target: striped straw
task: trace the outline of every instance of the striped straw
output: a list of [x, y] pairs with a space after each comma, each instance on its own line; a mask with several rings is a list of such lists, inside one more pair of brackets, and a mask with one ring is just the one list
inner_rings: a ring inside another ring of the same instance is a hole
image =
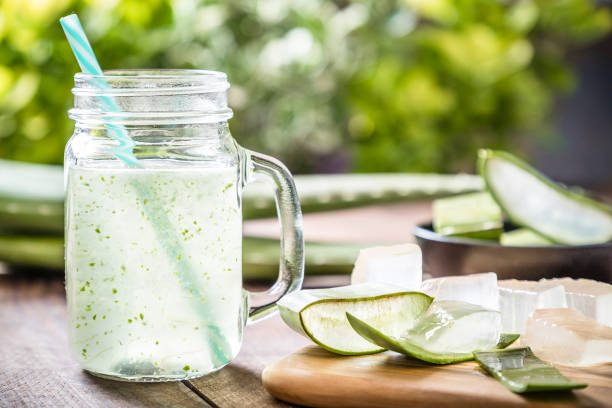
[[[83, 73], [102, 76], [103, 72], [99, 64], [77, 15], [73, 14], [60, 18], [60, 23], [63, 29], [79, 65]], [[124, 127], [107, 123], [105, 125], [108, 135], [113, 139], [118, 142], [118, 146], [110, 150], [113, 155], [127, 164], [135, 166], [141, 166], [133, 153], [134, 142], [128, 135]], [[103, 105], [111, 112], [119, 112], [121, 111], [112, 97], [102, 95], [99, 97]], [[94, 78], [90, 81], [99, 88], [106, 89], [110, 88], [109, 84], [101, 78]]]

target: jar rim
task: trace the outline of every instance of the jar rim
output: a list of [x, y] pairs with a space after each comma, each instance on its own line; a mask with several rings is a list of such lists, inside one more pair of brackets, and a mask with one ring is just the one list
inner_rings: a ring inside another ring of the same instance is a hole
[[81, 72], [74, 75], [75, 86], [71, 92], [76, 95], [100, 95], [133, 93], [162, 94], [169, 94], [221, 92], [226, 91], [230, 86], [225, 73], [218, 71], [195, 69], [121, 69], [119, 70], [105, 70], [102, 75], [89, 74]]
[[226, 91], [229, 87], [226, 74], [217, 71], [178, 69], [128, 69], [103, 71], [103, 75], [80, 73], [75, 74], [75, 87], [71, 90], [75, 97], [74, 108], [69, 110], [69, 117], [81, 123], [96, 125], [106, 124], [127, 125], [206, 123], [225, 121], [232, 117], [232, 111], [227, 105]]

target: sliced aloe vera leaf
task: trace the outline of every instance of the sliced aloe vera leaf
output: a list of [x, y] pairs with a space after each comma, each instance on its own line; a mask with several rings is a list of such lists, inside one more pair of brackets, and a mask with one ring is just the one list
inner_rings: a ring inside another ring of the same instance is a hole
[[582, 195], [564, 188], [550, 180], [525, 162], [506, 152], [483, 149], [479, 151], [478, 167], [489, 191], [510, 219], [517, 225], [528, 227], [554, 242], [569, 245], [582, 245], [602, 243], [612, 240], [612, 207], [592, 200]]
[[434, 200], [433, 205], [433, 226], [435, 231], [441, 234], [446, 235], [461, 236], [480, 239], [498, 239], [503, 229], [502, 213], [500, 208], [488, 192], [478, 192]]
[[475, 359], [481, 367], [505, 386], [512, 391], [518, 393], [565, 390], [585, 388], [587, 384], [574, 382], [566, 378], [555, 368], [547, 364], [534, 355], [529, 346], [504, 350], [474, 352]]
[[374, 328], [383, 328], [394, 335], [398, 335], [411, 327], [414, 322], [431, 304], [432, 298], [420, 292], [407, 292], [400, 287], [379, 283], [364, 283], [364, 284], [325, 289], [311, 289], [294, 292], [282, 298], [278, 305], [281, 317], [287, 325], [299, 333], [307, 337], [328, 351], [339, 354], [348, 355], [370, 354], [383, 351], [384, 348], [371, 343], [356, 333], [351, 327], [346, 317], [346, 312], [358, 315]]
[[354, 330], [366, 339], [379, 346], [425, 361], [436, 364], [446, 364], [464, 361], [473, 359], [473, 350], [489, 349], [507, 344], [513, 338], [504, 336], [502, 345], [500, 339], [501, 320], [498, 312], [485, 309], [479, 306], [457, 301], [441, 301], [433, 303], [429, 309], [417, 319], [413, 327], [399, 337], [378, 329], [353, 315], [347, 314], [347, 318]]
[[507, 246], [547, 246], [554, 245], [554, 242], [532, 230], [527, 228], [520, 228], [515, 230], [503, 233], [500, 237], [500, 244]]
[[499, 340], [495, 348], [498, 349], [504, 349], [508, 347], [516, 341], [520, 336], [520, 334], [510, 333], [502, 333], [500, 336]]

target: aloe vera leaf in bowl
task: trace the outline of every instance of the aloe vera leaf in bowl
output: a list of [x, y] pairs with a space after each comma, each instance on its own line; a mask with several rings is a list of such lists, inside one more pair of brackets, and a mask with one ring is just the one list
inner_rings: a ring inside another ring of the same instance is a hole
[[479, 152], [478, 165], [479, 171], [485, 182], [489, 191], [513, 223], [533, 230], [556, 243], [571, 245], [584, 245], [602, 243], [612, 240], [612, 207], [595, 201], [556, 184], [525, 162], [506, 152], [482, 149]]
[[587, 384], [574, 382], [566, 378], [555, 368], [547, 364], [534, 355], [529, 346], [504, 350], [483, 351], [474, 353], [475, 359], [481, 367], [505, 386], [512, 391], [518, 393], [533, 392], [566, 390], [584, 388]]
[[347, 318], [354, 330], [366, 339], [381, 347], [428, 362], [436, 364], [449, 364], [473, 359], [473, 351], [491, 349], [497, 347], [506, 347], [518, 338], [518, 335], [511, 334], [501, 335], [501, 321], [499, 312], [485, 309], [479, 306], [457, 301], [434, 302], [428, 310], [418, 318], [413, 327], [400, 336], [396, 336], [376, 328], [364, 321], [348, 313]]
[[547, 246], [554, 245], [554, 242], [538, 233], [528, 228], [519, 228], [514, 230], [502, 233], [500, 240], [501, 245], [510, 246]]
[[432, 301], [431, 297], [419, 292], [406, 292], [403, 288], [392, 285], [377, 283], [366, 283], [364, 284], [325, 289], [310, 289], [294, 292], [282, 298], [278, 305], [281, 317], [288, 326], [330, 352], [346, 355], [370, 354], [383, 351], [384, 348], [367, 341], [352, 329], [346, 317], [346, 311], [356, 315], [373, 327], [382, 329], [397, 336], [410, 328], [418, 317], [427, 310]]
[[445, 235], [460, 236], [479, 239], [497, 240], [503, 230], [502, 212], [500, 208], [488, 192], [478, 192], [434, 200], [433, 205], [433, 225], [435, 232]]

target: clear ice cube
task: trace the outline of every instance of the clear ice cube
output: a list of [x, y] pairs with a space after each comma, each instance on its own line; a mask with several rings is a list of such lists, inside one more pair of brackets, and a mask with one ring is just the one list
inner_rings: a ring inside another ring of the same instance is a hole
[[540, 281], [554, 284], [560, 284], [564, 286], [567, 300], [567, 307], [574, 309], [602, 324], [612, 327], [612, 285], [602, 282], [586, 279], [558, 278], [549, 280], [543, 279]]
[[567, 307], [565, 292], [563, 285], [553, 282], [516, 280], [513, 279], [509, 280], [501, 280], [498, 282], [499, 290], [499, 309], [501, 313], [502, 323], [502, 330], [506, 333], [524, 333], [526, 321], [531, 313], [536, 309], [549, 308], [562, 308]]
[[573, 366], [582, 366], [612, 362], [612, 328], [601, 324], [594, 320], [574, 310], [565, 308], [566, 309], [546, 309], [536, 310], [527, 321], [525, 333], [522, 337], [521, 343], [529, 345], [537, 356], [552, 363]]
[[452, 276], [425, 280], [421, 286], [421, 291], [433, 297], [438, 301], [443, 300], [452, 300], [461, 301], [481, 306], [490, 310], [499, 310], [499, 294], [497, 284], [497, 275], [492, 272], [460, 276]]
[[351, 277], [351, 285], [362, 283], [371, 282], [387, 283], [401, 286], [409, 290], [419, 290], [422, 280], [422, 257], [420, 247], [414, 244], [404, 244], [394, 246], [374, 247], [362, 249], [355, 264]]

